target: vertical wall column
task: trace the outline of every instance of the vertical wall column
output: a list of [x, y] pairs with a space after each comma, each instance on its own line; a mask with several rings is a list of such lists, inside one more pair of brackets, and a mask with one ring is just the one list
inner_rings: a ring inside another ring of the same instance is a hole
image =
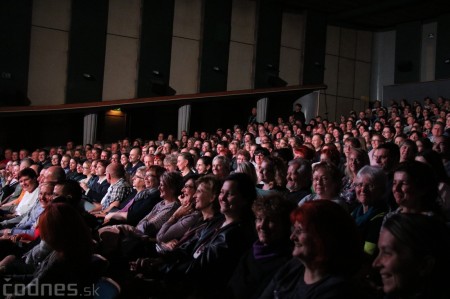
[[28, 76], [30, 49], [30, 37], [32, 6], [32, 0], [26, 1], [0, 1], [0, 104], [15, 106], [28, 104], [27, 96]]
[[184, 130], [188, 132], [189, 134], [189, 129], [191, 113], [191, 105], [183, 105], [185, 106], [181, 106], [178, 110], [178, 129], [177, 133], [178, 139], [181, 139], [181, 132]]
[[303, 49], [304, 47], [303, 68], [303, 85], [316, 84], [322, 84], [324, 80], [325, 51], [326, 45], [327, 23], [327, 19], [323, 14], [310, 11], [306, 12], [305, 27], [305, 35]]
[[78, 103], [100, 101], [102, 100], [103, 83], [105, 60], [106, 38], [108, 15], [108, 7], [109, 1], [105, 0], [94, 1], [80, 0], [73, 0], [71, 10], [71, 20], [69, 42], [67, 86], [66, 91], [66, 103]]
[[200, 89], [200, 92], [206, 92], [225, 91], [227, 87], [227, 72], [229, 54], [231, 23], [231, 14], [232, 0], [209, 0], [204, 2], [203, 29], [203, 35], [201, 49]]
[[174, 0], [166, 0], [164, 1], [154, 0], [143, 1], [142, 11], [141, 38], [141, 42], [139, 58], [139, 65], [138, 88], [137, 96], [142, 97], [161, 96], [175, 93], [169, 89], [169, 85], [171, 64], [171, 55], [174, 11]]
[[282, 9], [281, 4], [275, 1], [267, 0], [260, 0], [259, 5], [256, 50], [254, 82], [254, 88], [261, 88], [285, 86], [279, 77], [280, 48], [281, 42], [282, 16]]
[[269, 99], [267, 98], [262, 98], [257, 101], [257, 121], [258, 123], [262, 123], [266, 120], [267, 116], [267, 110]]
[[88, 114], [84, 116], [83, 141], [83, 144], [92, 144], [94, 143], [96, 139], [97, 119], [97, 114]]
[[436, 21], [431, 23], [423, 24], [422, 29], [422, 37], [421, 60], [421, 67], [420, 80], [421, 82], [428, 81], [433, 81], [435, 78], [436, 46], [437, 26]]

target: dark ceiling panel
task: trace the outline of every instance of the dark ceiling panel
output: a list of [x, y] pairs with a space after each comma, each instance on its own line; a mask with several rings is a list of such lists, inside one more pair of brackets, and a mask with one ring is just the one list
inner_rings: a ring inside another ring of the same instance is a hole
[[450, 12], [450, 6], [448, 0], [430, 0], [426, 1], [420, 0], [380, 0], [376, 1], [360, 0], [279, 0], [284, 3], [286, 8], [293, 9], [298, 11], [307, 10], [312, 10], [324, 14], [328, 16], [329, 24], [342, 26], [359, 29], [373, 30], [373, 31], [390, 29], [400, 24], [416, 21], [433, 21], [439, 16]]

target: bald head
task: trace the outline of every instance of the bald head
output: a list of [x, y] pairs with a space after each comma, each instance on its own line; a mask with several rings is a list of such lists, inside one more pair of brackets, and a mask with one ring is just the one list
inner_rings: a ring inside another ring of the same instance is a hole
[[64, 182], [66, 178], [66, 175], [62, 167], [58, 166], [50, 166], [45, 173], [43, 182], [46, 183], [51, 183], [55, 184]]
[[107, 176], [108, 178], [108, 173], [112, 180], [118, 180], [125, 177], [125, 170], [123, 166], [119, 163], [112, 163], [108, 165], [106, 169]]

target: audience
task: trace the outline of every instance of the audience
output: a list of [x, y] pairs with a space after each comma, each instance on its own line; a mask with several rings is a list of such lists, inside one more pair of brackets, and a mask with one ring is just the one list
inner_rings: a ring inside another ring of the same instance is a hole
[[[370, 298], [444, 298], [448, 293], [444, 286], [448, 276], [442, 271], [449, 263], [442, 253], [449, 240], [448, 233], [438, 221], [450, 222], [450, 100], [440, 98], [436, 103], [428, 98], [423, 106], [416, 100], [412, 106], [406, 100], [383, 107], [379, 101], [364, 111], [353, 111], [333, 121], [317, 116], [307, 122], [299, 104], [287, 117], [279, 117], [276, 122], [251, 122], [245, 127], [221, 128], [210, 134], [205, 131], [189, 133], [184, 131], [180, 140], [161, 132], [155, 140], [125, 138], [108, 144], [78, 145], [69, 140], [66, 145], [31, 149], [5, 148], [0, 159], [0, 200], [1, 250], [0, 273], [33, 275], [44, 281], [80, 281], [81, 285], [99, 278], [94, 275], [86, 275], [87, 281], [79, 278], [92, 267], [86, 259], [93, 251], [105, 254], [113, 266], [107, 272], [123, 286], [124, 296], [262, 298], [325, 296], [363, 298], [350, 277], [364, 281], [360, 286], [371, 288]], [[61, 203], [50, 203], [51, 199], [62, 195], [79, 213], [92, 234], [81, 237], [87, 249], [76, 254], [66, 246], [78, 232], [57, 237], [59, 228], [46, 225], [43, 221], [73, 220], [67, 232], [78, 222]], [[290, 242], [287, 236], [290, 225], [287, 213], [292, 206], [301, 206], [290, 216], [294, 228]], [[65, 266], [74, 271], [74, 276], [57, 276]], [[132, 277], [137, 273], [151, 278], [150, 282]], [[373, 265], [380, 273], [368, 271], [374, 259]], [[392, 262], [398, 263], [402, 268], [392, 268]], [[390, 251], [393, 260], [388, 260], [386, 251]], [[376, 287], [382, 280], [382, 292]], [[437, 250], [434, 241], [443, 246]], [[357, 231], [361, 243], [354, 238]], [[68, 219], [57, 219], [66, 214]]]

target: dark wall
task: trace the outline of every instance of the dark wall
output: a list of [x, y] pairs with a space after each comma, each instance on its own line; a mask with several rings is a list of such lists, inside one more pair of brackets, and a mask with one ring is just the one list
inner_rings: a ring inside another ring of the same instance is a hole
[[231, 20], [232, 0], [209, 0], [204, 2], [203, 33], [201, 53], [200, 84], [200, 92], [206, 92], [225, 91], [227, 87], [227, 81], [230, 37], [231, 27]]
[[439, 18], [437, 22], [437, 30], [436, 53], [435, 78], [438, 79], [443, 79], [450, 78], [450, 41], [449, 37], [450, 29], [450, 15], [444, 15]]
[[282, 117], [285, 122], [288, 122], [288, 117], [292, 114], [293, 106], [294, 101], [299, 98], [294, 96], [288, 96], [274, 95], [269, 98], [267, 110], [267, 121], [277, 124], [277, 117]]
[[178, 112], [179, 104], [166, 104], [164, 105], [157, 105], [149, 107], [145, 107], [130, 109], [126, 109], [127, 117], [127, 128], [126, 132], [128, 137], [133, 138], [140, 137], [146, 139], [155, 139], [160, 131], [169, 134], [177, 135], [178, 123]]
[[144, 0], [142, 10], [141, 38], [139, 64], [137, 97], [149, 97], [169, 94], [168, 86], [170, 78], [170, 70], [173, 26], [174, 4], [174, 0], [167, 0], [163, 1], [157, 0]]
[[395, 84], [414, 82], [420, 82], [421, 41], [422, 31], [422, 22], [412, 22], [409, 23], [398, 25], [396, 29], [396, 38], [395, 61], [396, 66], [394, 80]]
[[277, 87], [284, 83], [278, 80], [277, 80], [279, 73], [279, 63], [281, 39], [282, 19], [282, 9], [281, 5], [278, 1], [270, 0], [261, 0], [259, 3], [259, 7], [257, 27], [256, 53], [255, 70], [255, 88]]
[[108, 0], [98, 0], [94, 1], [86, 0], [73, 0], [71, 11], [71, 27], [69, 39], [68, 72], [66, 95], [66, 103], [76, 103], [102, 101], [103, 82], [105, 59], [106, 39], [108, 16]]
[[7, 105], [12, 106], [29, 104], [26, 98], [28, 83], [29, 55], [31, 24], [32, 0], [26, 0], [20, 1], [12, 0], [0, 1], [0, 106]]
[[64, 114], [51, 114], [9, 117], [4, 116], [0, 117], [0, 122], [9, 128], [14, 128], [14, 130], [2, 130], [1, 145], [12, 146], [17, 149], [23, 147], [33, 150], [40, 147], [59, 145], [65, 145], [67, 140], [71, 139], [77, 144], [82, 144], [83, 140], [83, 114], [75, 113], [68, 113]]
[[252, 107], [256, 107], [257, 100], [245, 99], [235, 99], [229, 100], [204, 102], [192, 104], [191, 111], [191, 118], [190, 133], [197, 131], [215, 132], [218, 127], [224, 128], [232, 128], [236, 123], [244, 128], [246, 127], [248, 117], [250, 116]]

